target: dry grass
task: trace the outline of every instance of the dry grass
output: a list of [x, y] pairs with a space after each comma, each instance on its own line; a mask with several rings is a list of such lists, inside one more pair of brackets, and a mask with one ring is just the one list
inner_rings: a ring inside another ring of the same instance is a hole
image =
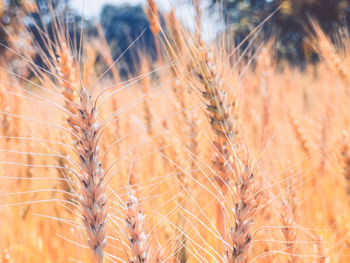
[[80, 52], [68, 40], [65, 27], [57, 17], [55, 42], [42, 32], [44, 47], [35, 46], [45, 65], [43, 69], [32, 63], [32, 56], [13, 44], [0, 65], [0, 262], [228, 262], [350, 262], [349, 144], [350, 120], [348, 76], [349, 40], [344, 33], [335, 46], [315, 23], [315, 33], [308, 42], [321, 54], [322, 60], [316, 65], [309, 65], [302, 71], [285, 65], [278, 68], [274, 58], [274, 40], [241, 54], [228, 46], [226, 36], [207, 44], [203, 39], [200, 1], [193, 1], [196, 18], [196, 32], [189, 31], [176, 19], [175, 10], [165, 16], [169, 32], [161, 29], [156, 4], [148, 0], [148, 15], [157, 45], [158, 58], [156, 63], [142, 53], [138, 73], [126, 80], [119, 76], [119, 63], [114, 63], [100, 27], [99, 38], [91, 39], [91, 45], [85, 44]]

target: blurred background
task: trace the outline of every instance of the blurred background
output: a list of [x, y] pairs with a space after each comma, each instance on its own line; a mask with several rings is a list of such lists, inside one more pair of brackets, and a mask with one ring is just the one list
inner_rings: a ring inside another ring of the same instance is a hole
[[[233, 43], [237, 44], [256, 28], [262, 21], [266, 20], [264, 24], [259, 30], [258, 36], [253, 39], [257, 42], [274, 38], [278, 44], [276, 51], [278, 60], [302, 67], [308, 62], [317, 62], [317, 57], [308, 44], [307, 38], [311, 30], [310, 21], [314, 20], [318, 22], [324, 31], [331, 36], [336, 26], [342, 25], [349, 26], [350, 0], [219, 0], [201, 0], [202, 13], [203, 35], [207, 42], [214, 41], [220, 33], [228, 33], [229, 39]], [[34, 25], [50, 24], [50, 16], [40, 20], [36, 9], [30, 10], [31, 3], [37, 2], [42, 14], [49, 13], [49, 3], [51, 3], [56, 13], [61, 13], [72, 27], [72, 33], [82, 26], [81, 14], [85, 17], [83, 23], [85, 33], [91, 36], [98, 35], [97, 25], [101, 25], [101, 30], [110, 46], [114, 58], [119, 57], [135, 39], [142, 35], [135, 45], [127, 52], [123, 56], [125, 72], [133, 70], [134, 65], [139, 63], [135, 50], [141, 50], [152, 58], [156, 59], [154, 40], [149, 29], [149, 23], [144, 11], [147, 4], [146, 0], [31, 0], [1, 0], [0, 5], [0, 42], [9, 45], [5, 32], [23, 31], [19, 36], [24, 35], [24, 25], [32, 25], [33, 31], [37, 31]], [[194, 31], [194, 12], [191, 0], [156, 0], [161, 16], [173, 10], [183, 24]], [[22, 15], [24, 9], [29, 11], [30, 15]], [[166, 31], [165, 24], [163, 23], [164, 30]], [[0, 52], [5, 52], [3, 47]]]

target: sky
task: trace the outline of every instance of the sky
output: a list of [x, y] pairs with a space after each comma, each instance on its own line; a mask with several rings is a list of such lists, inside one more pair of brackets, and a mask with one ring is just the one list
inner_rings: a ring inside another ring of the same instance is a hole
[[[105, 4], [121, 4], [125, 3], [132, 4], [145, 4], [147, 0], [71, 0], [71, 6], [75, 9], [81, 12], [83, 9], [83, 5], [84, 7], [84, 13], [88, 18], [96, 17], [98, 16], [102, 8]], [[159, 8], [160, 9], [164, 11], [169, 11], [173, 5], [177, 7], [180, 1], [174, 0], [155, 0]], [[184, 2], [183, 0], [181, 1]]]
[[[71, 7], [75, 8], [80, 14], [84, 8], [84, 16], [89, 18], [97, 19], [101, 11], [103, 6], [107, 4], [126, 4], [124, 3], [133, 4], [145, 4], [148, 0], [71, 0]], [[175, 12], [178, 17], [188, 28], [193, 29], [194, 25], [194, 11], [191, 5], [188, 3], [192, 2], [188, 0], [155, 0], [160, 11], [164, 12], [168, 12], [174, 7], [176, 7]], [[205, 4], [205, 0], [203, 5], [202, 16], [203, 35], [204, 39], [210, 40], [214, 38], [219, 28], [218, 24], [213, 17], [208, 15], [206, 11]]]

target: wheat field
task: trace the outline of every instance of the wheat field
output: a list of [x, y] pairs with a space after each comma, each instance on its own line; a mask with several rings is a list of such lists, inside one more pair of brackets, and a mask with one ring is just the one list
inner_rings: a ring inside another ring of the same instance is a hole
[[[321, 57], [317, 64], [310, 63], [302, 70], [277, 61], [275, 40], [255, 44], [253, 39], [259, 30], [252, 31], [245, 44], [252, 40], [254, 49], [233, 46], [225, 33], [210, 43], [202, 38], [199, 1], [194, 1], [197, 30], [188, 30], [172, 12], [164, 14], [165, 26], [160, 21], [156, 4], [149, 0], [146, 11], [156, 46], [157, 59], [153, 60], [146, 51], [135, 54], [140, 58], [136, 73], [120, 74], [119, 60], [114, 60], [100, 27], [99, 37], [88, 38], [77, 32], [81, 45], [70, 39], [64, 19], [52, 12], [54, 37], [50, 37], [45, 29], [39, 32], [43, 43], [38, 44], [25, 27], [13, 30], [0, 61], [0, 263], [35, 262], [170, 262], [215, 262], [238, 263], [269, 262], [350, 262], [350, 256], [350, 63], [350, 39], [343, 28], [338, 31], [338, 43], [334, 44], [314, 21], [314, 31], [306, 41], [311, 49]], [[37, 65], [34, 56], [40, 56], [43, 65]], [[21, 32], [27, 32], [21, 42]]]

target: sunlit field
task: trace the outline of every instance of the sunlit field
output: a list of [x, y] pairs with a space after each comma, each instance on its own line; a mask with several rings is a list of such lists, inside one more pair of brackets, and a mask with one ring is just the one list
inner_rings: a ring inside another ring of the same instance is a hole
[[[336, 43], [314, 22], [305, 42], [310, 51], [319, 56], [318, 63], [309, 62], [303, 68], [290, 65], [276, 58], [276, 40], [254, 41], [262, 26], [268, 26], [269, 17], [250, 33], [238, 46], [232, 43], [229, 32], [221, 32], [210, 42], [202, 33], [200, 1], [194, 1], [195, 29], [190, 29], [172, 12], [159, 15], [156, 3], [150, 0], [145, 8], [155, 45], [155, 54], [133, 48], [134, 44], [142, 40], [142, 34], [131, 42], [127, 52], [138, 58], [132, 70], [126, 70], [123, 56], [114, 59], [101, 27], [96, 25], [97, 36], [89, 36], [77, 22], [73, 38], [66, 19], [53, 8], [42, 19], [49, 17], [52, 22], [50, 28], [37, 24], [35, 33], [20, 22], [8, 30], [7, 42], [1, 42], [0, 75], [0, 263], [43, 262], [103, 262], [156, 263], [214, 262], [237, 263], [270, 262], [350, 262], [350, 38], [345, 29], [340, 28], [334, 32]], [[25, 3], [18, 11], [18, 19], [39, 8]], [[0, 2], [0, 14], [5, 10]]]

